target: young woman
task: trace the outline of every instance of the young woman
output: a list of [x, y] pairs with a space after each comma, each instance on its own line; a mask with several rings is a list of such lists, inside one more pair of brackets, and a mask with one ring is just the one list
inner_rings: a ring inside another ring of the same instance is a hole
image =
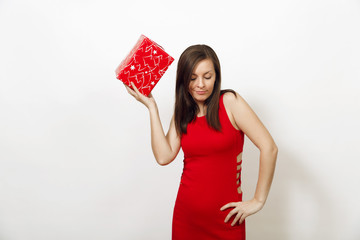
[[[167, 165], [173, 161], [182, 147], [184, 154], [184, 166], [173, 213], [172, 232], [172, 240], [190, 240], [194, 239], [205, 240], [238, 240], [245, 239], [245, 218], [261, 210], [267, 198], [273, 177], [278, 150], [274, 141], [268, 131], [251, 108], [239, 94], [232, 90], [221, 90], [221, 77], [220, 64], [217, 56], [213, 49], [205, 45], [195, 45], [187, 48], [182, 54], [178, 62], [176, 82], [176, 92], [175, 111], [166, 136], [163, 130], [156, 103], [151, 94], [147, 97], [141, 94], [133, 83], [133, 90], [126, 86], [129, 93], [149, 109], [151, 124], [151, 139], [152, 149], [157, 162], [161, 165]], [[260, 149], [260, 163], [258, 180], [254, 197], [248, 201], [242, 201], [241, 174], [242, 155], [244, 140], [244, 134]]]

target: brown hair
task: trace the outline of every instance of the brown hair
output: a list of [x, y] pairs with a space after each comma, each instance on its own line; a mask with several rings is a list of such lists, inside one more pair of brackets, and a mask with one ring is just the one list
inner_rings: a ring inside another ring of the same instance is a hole
[[201, 61], [206, 59], [210, 59], [214, 66], [216, 77], [212, 94], [205, 100], [205, 104], [207, 107], [206, 119], [210, 127], [220, 132], [221, 128], [218, 112], [219, 108], [219, 100], [221, 95], [226, 92], [231, 92], [236, 95], [233, 90], [221, 90], [221, 72], [219, 60], [214, 50], [210, 47], [206, 45], [194, 45], [189, 47], [182, 53], [178, 62], [176, 80], [176, 87], [174, 115], [175, 126], [178, 133], [180, 135], [187, 132], [187, 125], [196, 118], [195, 117], [199, 110], [196, 103], [189, 92], [189, 85], [192, 74], [196, 65]]

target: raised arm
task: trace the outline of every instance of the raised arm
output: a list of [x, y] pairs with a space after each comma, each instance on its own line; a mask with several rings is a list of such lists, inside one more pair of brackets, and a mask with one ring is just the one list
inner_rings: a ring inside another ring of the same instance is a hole
[[153, 153], [158, 164], [162, 165], [166, 165], [173, 161], [177, 155], [180, 149], [180, 138], [177, 133], [175, 128], [174, 119], [172, 118], [169, 129], [167, 135], [165, 135], [161, 122], [156, 102], [150, 93], [148, 97], [141, 94], [135, 86], [136, 85], [132, 84], [133, 90], [127, 86], [126, 87], [127, 91], [137, 100], [142, 103], [148, 108], [150, 116], [151, 134], [151, 144]]
[[229, 214], [226, 221], [234, 214], [237, 214], [233, 222], [240, 220], [241, 223], [247, 216], [255, 213], [261, 209], [265, 203], [268, 195], [273, 178], [275, 168], [278, 149], [272, 137], [268, 131], [252, 109], [242, 97], [236, 93], [236, 97], [231, 93], [226, 93], [224, 97], [224, 103], [231, 114], [230, 118], [232, 119], [237, 129], [241, 129], [260, 151], [260, 160], [258, 180], [254, 197], [252, 200], [242, 203], [233, 203], [223, 206], [222, 210], [223, 210], [229, 207], [236, 207]]

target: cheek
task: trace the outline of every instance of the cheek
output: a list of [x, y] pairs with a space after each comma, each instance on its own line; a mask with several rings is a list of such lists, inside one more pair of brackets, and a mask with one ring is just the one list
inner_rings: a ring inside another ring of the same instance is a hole
[[189, 94], [190, 93], [191, 96], [192, 92], [192, 87], [190, 83], [187, 90]]
[[194, 84], [192, 83], [194, 82], [190, 82], [189, 85], [189, 90], [191, 90], [192, 89]]
[[210, 85], [210, 88], [213, 89], [215, 85], [215, 81], [212, 81]]

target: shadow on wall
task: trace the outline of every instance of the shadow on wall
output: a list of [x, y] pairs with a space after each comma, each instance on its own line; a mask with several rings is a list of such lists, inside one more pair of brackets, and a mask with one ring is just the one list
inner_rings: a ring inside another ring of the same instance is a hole
[[[335, 204], [319, 181], [314, 172], [309, 172], [307, 167], [303, 165], [301, 159], [297, 158], [295, 153], [287, 151], [278, 144], [279, 150], [277, 165], [273, 182], [267, 202], [262, 210], [256, 214], [247, 218], [247, 238], [252, 239], [283, 240], [308, 239], [336, 239], [336, 229], [334, 208]], [[249, 152], [247, 159], [252, 160], [248, 168], [253, 168], [254, 163], [253, 159], [259, 159], [259, 153]]]

